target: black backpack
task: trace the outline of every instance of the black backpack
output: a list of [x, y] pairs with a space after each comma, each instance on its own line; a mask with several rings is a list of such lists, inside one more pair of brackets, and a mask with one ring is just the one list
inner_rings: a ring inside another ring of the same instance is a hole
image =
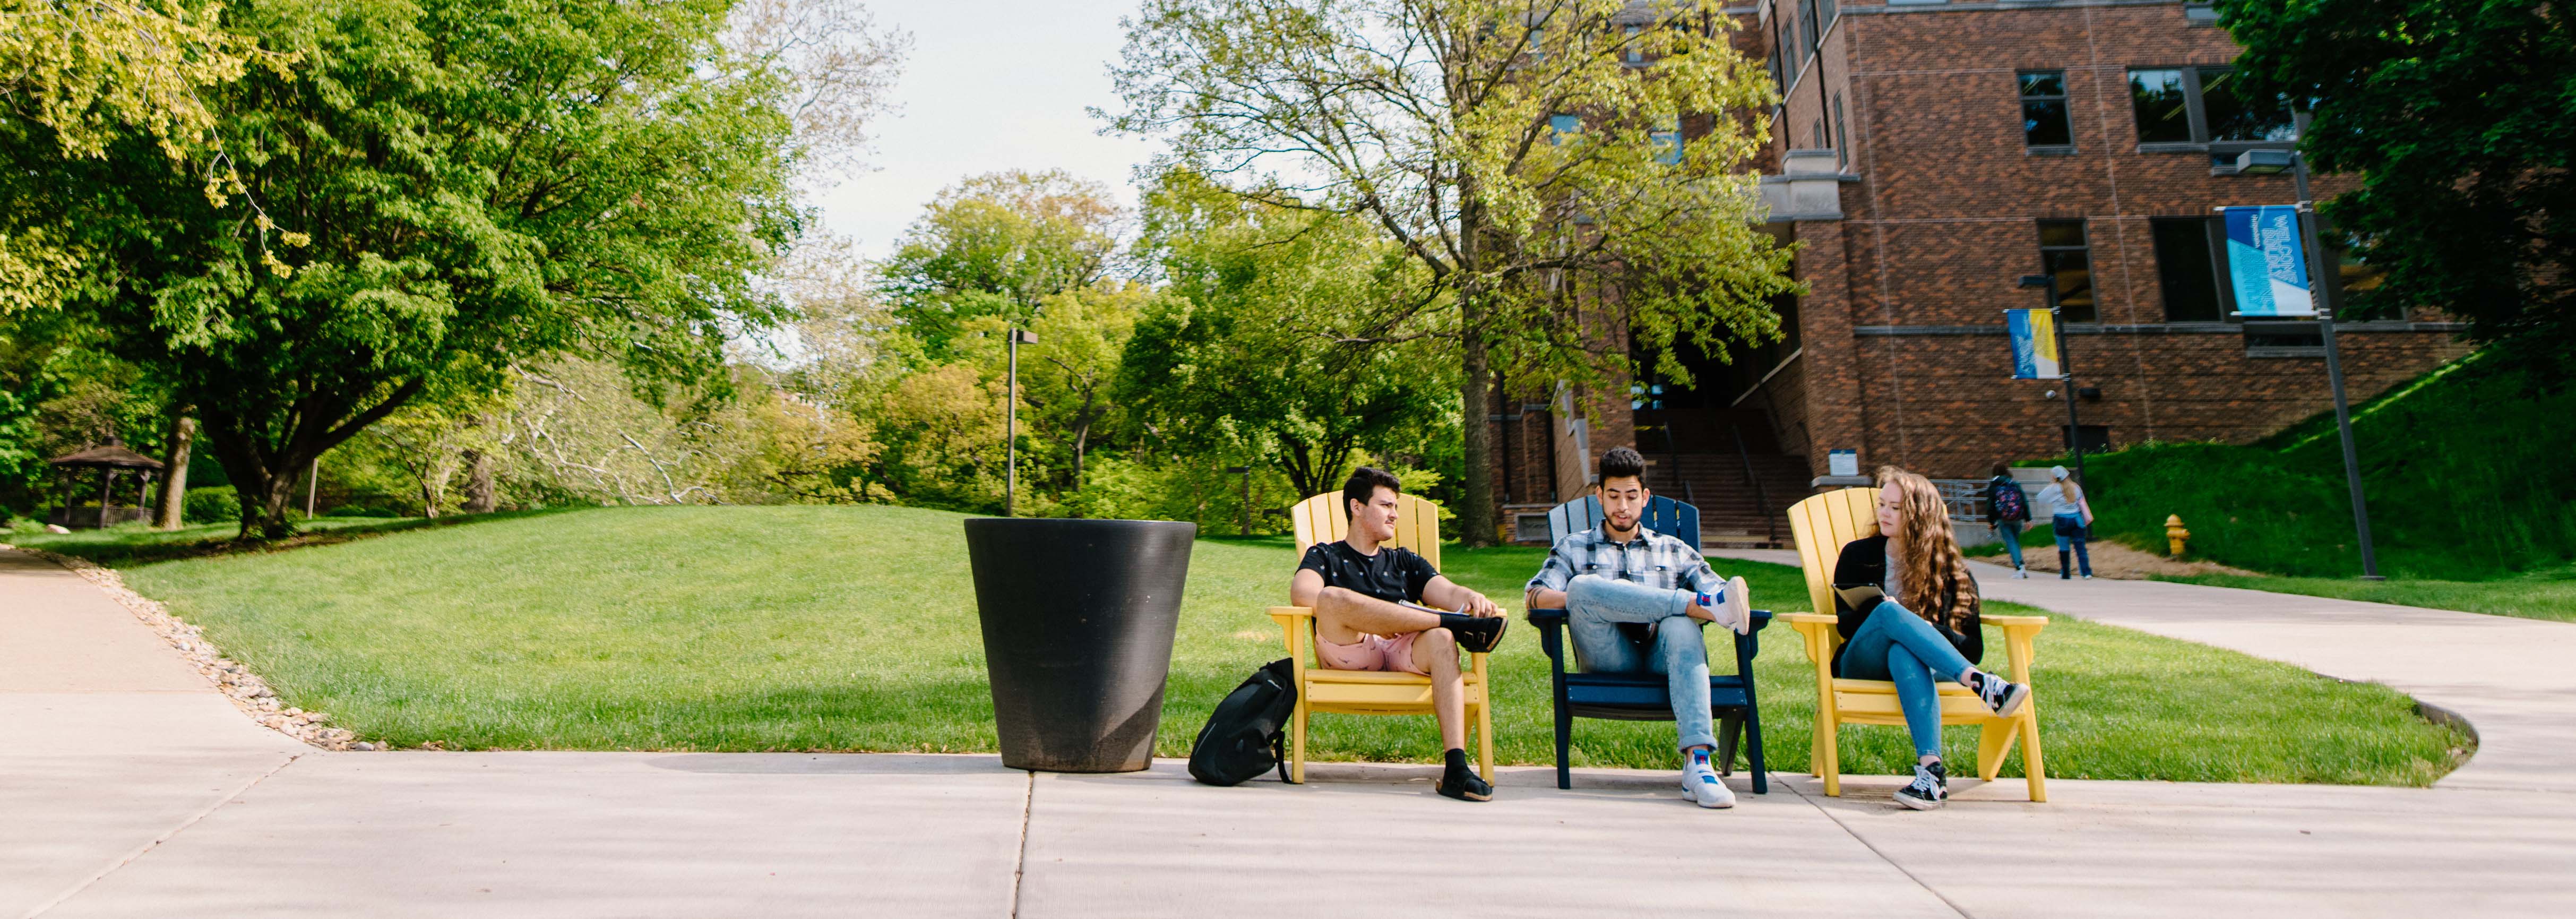
[[1283, 782], [1288, 780], [1283, 748], [1286, 724], [1292, 716], [1297, 699], [1291, 659], [1283, 658], [1263, 666], [1227, 695], [1216, 707], [1194, 742], [1189, 761], [1189, 773], [1199, 782], [1220, 786], [1238, 785], [1276, 767]]

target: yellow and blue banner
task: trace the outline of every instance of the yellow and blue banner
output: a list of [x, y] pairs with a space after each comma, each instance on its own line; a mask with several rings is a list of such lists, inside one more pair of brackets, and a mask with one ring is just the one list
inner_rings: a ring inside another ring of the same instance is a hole
[[2227, 257], [2239, 314], [2260, 317], [2307, 317], [2316, 313], [2296, 206], [2272, 206], [2222, 207], [2227, 240]]
[[2054, 327], [2055, 317], [2046, 309], [2015, 309], [2006, 311], [2014, 362], [2014, 379], [2060, 379], [2064, 377]]

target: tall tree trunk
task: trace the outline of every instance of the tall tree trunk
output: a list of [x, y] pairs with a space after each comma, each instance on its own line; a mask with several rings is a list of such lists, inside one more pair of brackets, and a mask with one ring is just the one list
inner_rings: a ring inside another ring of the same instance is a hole
[[1497, 539], [1493, 501], [1492, 455], [1488, 425], [1489, 409], [1487, 392], [1491, 370], [1482, 327], [1486, 321], [1480, 280], [1482, 235], [1481, 204], [1476, 200], [1477, 188], [1472, 176], [1461, 176], [1459, 196], [1460, 262], [1458, 266], [1460, 317], [1463, 472], [1461, 477], [1462, 507], [1457, 509], [1461, 544], [1471, 547], [1493, 546]]
[[460, 511], [470, 514], [489, 513], [497, 508], [497, 498], [492, 460], [487, 453], [479, 449], [467, 449], [462, 457], [467, 470], [466, 495]]
[[156, 529], [175, 530], [185, 525], [183, 510], [187, 487], [187, 474], [196, 424], [187, 407], [181, 407], [173, 412], [168, 440], [169, 450], [165, 463], [166, 477], [162, 485], [155, 521]]
[[1489, 421], [1490, 362], [1479, 326], [1483, 316], [1471, 285], [1461, 285], [1461, 319], [1462, 373], [1461, 380], [1463, 453], [1464, 470], [1461, 478], [1463, 507], [1457, 508], [1461, 544], [1472, 547], [1491, 546], [1496, 541]]

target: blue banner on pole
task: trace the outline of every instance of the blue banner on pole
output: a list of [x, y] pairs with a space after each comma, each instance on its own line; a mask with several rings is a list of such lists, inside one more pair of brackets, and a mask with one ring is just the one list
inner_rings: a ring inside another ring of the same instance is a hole
[[2306, 317], [2316, 315], [2306, 258], [2303, 250], [2297, 209], [2291, 206], [2223, 207], [2229, 268], [2239, 313], [2248, 316]]
[[2064, 375], [2058, 353], [2054, 325], [2055, 317], [2046, 309], [2015, 309], [2006, 311], [2016, 379], [2061, 379]]

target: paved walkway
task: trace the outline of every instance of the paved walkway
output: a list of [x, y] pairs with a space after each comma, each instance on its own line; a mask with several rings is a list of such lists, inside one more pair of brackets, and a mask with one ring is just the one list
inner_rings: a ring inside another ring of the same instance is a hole
[[982, 756], [584, 753], [326, 753], [250, 725], [127, 612], [66, 571], [0, 552], [0, 918], [235, 916], [1175, 916], [1257, 914], [1549, 916], [1699, 912], [1762, 916], [2367, 915], [2570, 915], [2576, 901], [2576, 794], [2481, 785], [2419, 789], [2052, 781], [2052, 804], [2024, 803], [2018, 783], [1962, 783], [1959, 802], [1940, 814], [1909, 813], [1887, 801], [1895, 777], [1849, 779], [1844, 799], [1822, 798], [1810, 777], [1785, 775], [1729, 813], [1704, 812], [1678, 798], [1669, 773], [1582, 771], [1573, 791], [1555, 791], [1549, 769], [1507, 769], [1498, 801], [1470, 807], [1431, 795], [1428, 767], [1316, 765], [1307, 786], [1198, 787], [1174, 762], [1119, 776], [1029, 775]]

